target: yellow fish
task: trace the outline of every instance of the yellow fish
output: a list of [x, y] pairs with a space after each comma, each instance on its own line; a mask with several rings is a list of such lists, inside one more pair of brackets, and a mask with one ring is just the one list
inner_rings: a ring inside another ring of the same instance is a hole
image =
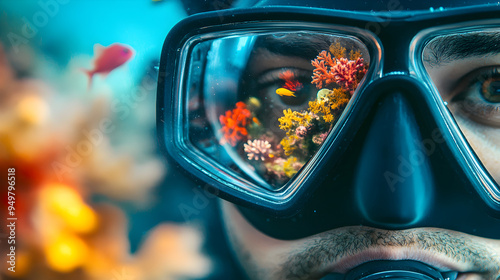
[[294, 94], [295, 92], [288, 90], [290, 89], [283, 88], [279, 88], [276, 90], [276, 94], [280, 95], [281, 96], [290, 96], [297, 97]]

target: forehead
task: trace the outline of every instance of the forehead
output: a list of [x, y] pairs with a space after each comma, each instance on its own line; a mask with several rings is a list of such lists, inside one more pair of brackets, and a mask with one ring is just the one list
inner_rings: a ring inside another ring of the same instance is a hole
[[337, 43], [348, 50], [356, 49], [367, 53], [362, 42], [355, 37], [336, 34], [327, 34], [312, 32], [284, 32], [282, 33], [277, 33], [272, 36], [259, 36], [256, 42], [256, 47], [265, 49], [271, 52], [284, 55], [302, 57], [316, 57], [321, 50], [328, 49], [330, 45]]

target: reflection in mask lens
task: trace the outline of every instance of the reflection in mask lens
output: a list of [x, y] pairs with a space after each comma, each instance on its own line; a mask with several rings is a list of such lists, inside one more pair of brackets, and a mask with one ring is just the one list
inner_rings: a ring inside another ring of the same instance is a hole
[[500, 51], [499, 46], [500, 40], [500, 29], [475, 32], [459, 33], [436, 37], [426, 45], [423, 55], [423, 60], [425, 68], [442, 97], [447, 103], [449, 108], [468, 142], [491, 175], [496, 182], [500, 184]]
[[189, 121], [187, 134], [191, 143], [218, 163], [245, 179], [272, 190], [280, 189], [304, 166], [319, 149], [343, 111], [368, 68], [369, 60], [367, 48], [358, 40], [351, 37], [300, 32], [287, 32], [215, 39], [198, 43], [192, 49], [187, 70], [187, 117]]

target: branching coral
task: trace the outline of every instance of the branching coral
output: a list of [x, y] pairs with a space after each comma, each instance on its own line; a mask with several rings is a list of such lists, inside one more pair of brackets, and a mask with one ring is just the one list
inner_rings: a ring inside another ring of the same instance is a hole
[[349, 101], [351, 97], [351, 95], [345, 91], [341, 89], [333, 89], [327, 96], [327, 98], [330, 104], [330, 108], [333, 110], [343, 110]]
[[284, 116], [279, 118], [278, 120], [280, 123], [279, 128], [286, 131], [287, 135], [291, 136], [295, 134], [295, 130], [300, 126], [308, 126], [310, 121], [312, 117], [311, 114], [294, 111], [290, 109], [283, 111]]
[[357, 51], [351, 50], [349, 54], [349, 58], [350, 60], [354, 60], [354, 61], [362, 57], [361, 53], [358, 49]]
[[223, 140], [227, 141], [231, 145], [235, 147], [238, 141], [245, 140], [248, 134], [246, 127], [249, 122], [251, 118], [251, 112], [247, 108], [245, 103], [240, 101], [236, 103], [236, 109], [226, 111], [225, 115], [220, 115], [219, 120], [222, 126], [221, 131], [224, 135]]
[[[308, 102], [309, 107], [299, 111], [295, 111], [290, 108], [283, 110], [283, 116], [278, 119], [278, 126], [285, 133], [276, 133], [273, 127], [265, 127], [256, 119], [261, 108], [260, 100], [254, 98], [252, 104], [259, 104], [256, 106], [246, 105], [242, 102], [238, 102], [235, 109], [226, 111], [225, 115], [220, 116], [220, 121], [223, 127], [221, 131], [225, 134], [222, 140], [235, 147], [242, 140], [247, 141], [238, 151], [242, 158], [246, 158], [253, 169], [263, 177], [268, 183], [277, 187], [283, 186], [289, 178], [293, 177], [318, 150], [324, 142], [336, 122], [348, 103], [354, 91], [366, 72], [367, 66], [364, 61], [359, 50], [351, 50], [347, 55], [347, 49], [338, 42], [329, 46], [328, 50], [321, 51], [311, 63], [314, 67], [312, 79], [312, 83], [319, 89], [314, 99]], [[302, 88], [302, 84], [297, 81], [295, 73], [291, 70], [284, 69], [278, 76], [281, 81], [282, 88], [294, 92]], [[303, 94], [309, 94], [308, 90]], [[281, 95], [277, 90], [277, 95]]]
[[336, 120], [338, 116], [349, 102], [350, 96], [347, 92], [339, 88], [332, 90], [327, 90], [327, 93], [325, 93], [325, 89], [320, 90], [318, 93], [318, 99], [309, 102], [309, 112], [313, 113], [326, 122], [331, 123]]
[[329, 51], [324, 50], [311, 62], [314, 67], [312, 82], [319, 90], [315, 100], [309, 102], [309, 109], [300, 112], [289, 109], [283, 112], [284, 116], [279, 118], [280, 128], [287, 133], [280, 143], [285, 155], [289, 157], [284, 164], [285, 175], [290, 178], [319, 148], [326, 138], [333, 125], [348, 103], [359, 82], [366, 72], [367, 68], [359, 51], [350, 50], [349, 60], [346, 55], [346, 49], [337, 42], [329, 47]]
[[[321, 51], [315, 60], [311, 62], [314, 67], [312, 82], [319, 90], [316, 99], [309, 102], [309, 109], [301, 112], [288, 109], [283, 111], [284, 116], [279, 118], [280, 128], [287, 133], [280, 143], [285, 154], [288, 158], [285, 163], [284, 172], [289, 179], [303, 164], [294, 164], [298, 162], [306, 162], [317, 150], [327, 137], [329, 131], [350, 100], [351, 95], [366, 72], [366, 67], [359, 51], [351, 51], [347, 60], [346, 55], [346, 49], [338, 43], [330, 45], [329, 51]], [[279, 77], [283, 79], [293, 77], [293, 73], [286, 71]]]
[[267, 141], [263, 140], [248, 140], [244, 145], [244, 150], [247, 154], [248, 159], [251, 160], [259, 160], [263, 161], [268, 158], [272, 158], [273, 156], [271, 148], [271, 144]]
[[346, 57], [346, 48], [341, 46], [340, 42], [336, 42], [336, 43], [330, 45], [329, 48], [330, 53], [337, 59], [343, 58]]
[[282, 139], [280, 143], [281, 146], [284, 151], [285, 155], [289, 156], [297, 149], [296, 142], [296, 141], [298, 137], [294, 135], [290, 135], [292, 136], [287, 136]]
[[[331, 56], [331, 53], [327, 53], [326, 51], [322, 51], [315, 60], [311, 61], [311, 63], [315, 68], [313, 71], [312, 81], [311, 83], [315, 84], [318, 89], [329, 86], [335, 83], [335, 74], [331, 72], [331, 68], [336, 64], [334, 60]], [[326, 84], [323, 86], [323, 82]]]
[[343, 58], [338, 59], [336, 64], [331, 67], [331, 71], [334, 76], [335, 82], [343, 88], [348, 90], [352, 94], [356, 88], [359, 82], [359, 75], [363, 76], [366, 72], [363, 62], [363, 58], [359, 58], [355, 61]]
[[309, 104], [309, 110], [315, 114], [320, 118], [322, 118], [325, 122], [329, 123], [333, 121], [334, 117], [331, 112], [330, 103], [329, 105], [328, 99], [321, 99], [323, 100], [319, 100], [311, 101]]
[[313, 71], [312, 82], [319, 89], [326, 87], [334, 87], [337, 85], [348, 91], [352, 94], [356, 88], [359, 82], [366, 72], [366, 66], [363, 59], [358, 51], [356, 52], [351, 51], [349, 57], [356, 60], [350, 60], [345, 57], [345, 48], [335, 45], [330, 45], [330, 52], [324, 51], [320, 52], [316, 59], [312, 60], [311, 63], [315, 68]]

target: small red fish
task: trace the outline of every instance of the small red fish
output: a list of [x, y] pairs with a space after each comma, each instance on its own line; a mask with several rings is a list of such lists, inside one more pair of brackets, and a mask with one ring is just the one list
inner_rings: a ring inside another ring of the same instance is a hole
[[94, 53], [95, 57], [94, 64], [94, 68], [91, 70], [84, 70], [89, 77], [89, 89], [91, 84], [93, 75], [96, 74], [101, 74], [106, 75], [113, 70], [128, 61], [134, 54], [134, 50], [127, 46], [117, 43], [115, 43], [107, 47], [97, 44], [94, 47]]
[[[302, 83], [295, 79], [295, 75], [291, 70], [287, 70], [279, 74], [279, 78], [285, 81], [285, 83], [281, 89], [279, 94], [278, 89], [276, 93], [282, 96], [291, 96], [295, 97], [294, 93], [297, 91], [301, 90], [303, 87]], [[286, 91], [282, 90], [284, 89], [288, 90]]]
[[298, 81], [294, 80], [295, 81], [286, 81], [285, 85], [282, 87], [290, 90], [291, 91], [295, 91], [293, 92], [299, 91], [303, 88], [303, 84]]

